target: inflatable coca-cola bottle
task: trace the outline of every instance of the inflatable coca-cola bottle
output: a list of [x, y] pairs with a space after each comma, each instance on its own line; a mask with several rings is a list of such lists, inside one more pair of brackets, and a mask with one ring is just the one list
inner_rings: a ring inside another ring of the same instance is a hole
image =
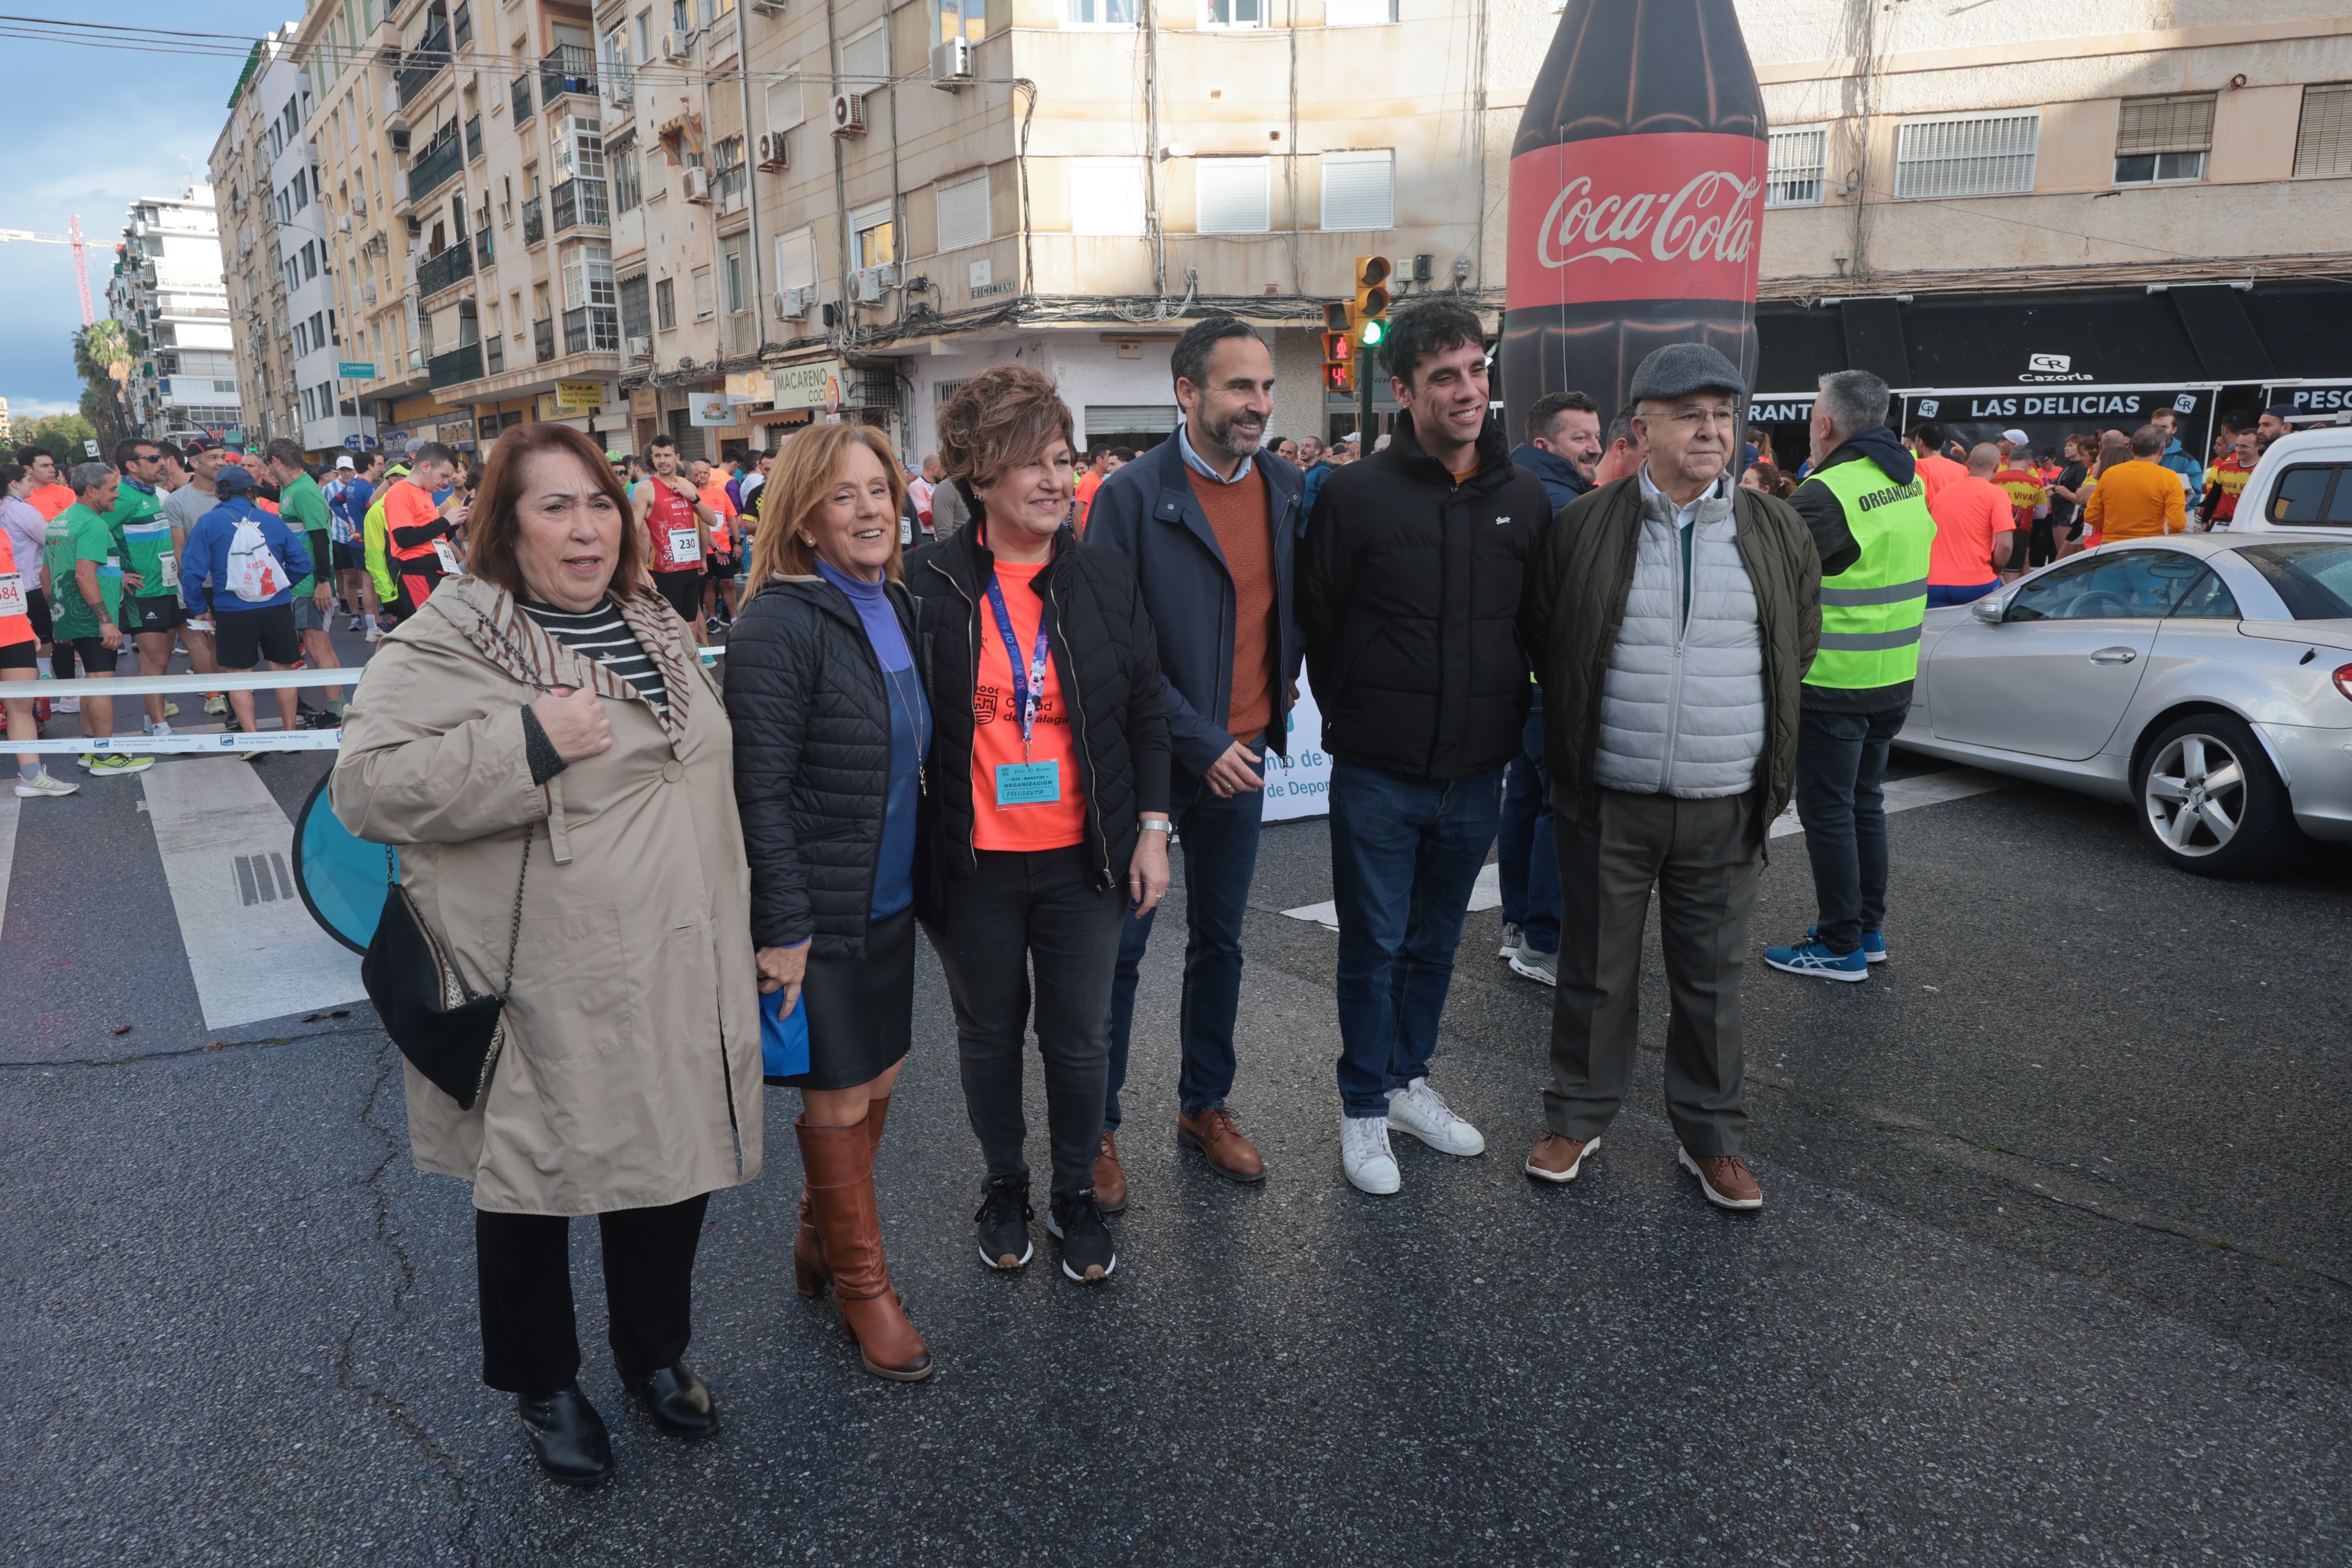
[[1603, 426], [1624, 403], [1634, 369], [1650, 351], [1670, 342], [1702, 342], [1719, 349], [1753, 382], [1757, 361], [1754, 313], [1768, 156], [1767, 128], [1755, 77], [1731, 0], [1570, 0], [1534, 85], [1513, 148], [1509, 189], [1508, 271], [1501, 356], [1506, 403], [1514, 439], [1531, 404], [1552, 391], [1580, 389], [1600, 403]]

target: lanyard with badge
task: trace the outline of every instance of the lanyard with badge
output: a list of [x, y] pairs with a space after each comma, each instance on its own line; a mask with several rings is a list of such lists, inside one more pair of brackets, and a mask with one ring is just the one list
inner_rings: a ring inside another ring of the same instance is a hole
[[1041, 702], [1050, 648], [1042, 608], [1034, 655], [1026, 669], [1022, 663], [1007, 604], [999, 583], [992, 576], [986, 592], [1005, 647], [1020, 712], [1024, 760], [1019, 763], [1001, 763], [995, 767], [995, 792], [998, 809], [1059, 802], [1058, 762], [1029, 760], [1034, 723]]

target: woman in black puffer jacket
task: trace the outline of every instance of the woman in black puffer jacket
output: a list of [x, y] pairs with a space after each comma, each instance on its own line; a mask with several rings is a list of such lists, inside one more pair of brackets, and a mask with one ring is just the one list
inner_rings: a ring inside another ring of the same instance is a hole
[[736, 621], [728, 649], [725, 692], [734, 733], [735, 789], [751, 873], [752, 935], [765, 1007], [780, 1022], [800, 1007], [808, 1027], [808, 1067], [766, 1080], [801, 1089], [804, 1110], [795, 1122], [805, 1173], [794, 1273], [801, 1294], [813, 1298], [830, 1285], [869, 1372], [902, 1382], [928, 1376], [932, 1365], [923, 1341], [905, 1318], [883, 1262], [871, 1170], [892, 1090], [910, 1038], [915, 944], [914, 888], [923, 763], [932, 722], [914, 648], [914, 606], [901, 580], [898, 516], [904, 500], [901, 471], [887, 441], [877, 431], [843, 423], [798, 434], [766, 485], [752, 554], [753, 597]]
[[1123, 921], [1154, 907], [1167, 884], [1169, 747], [1156, 637], [1131, 573], [1115, 556], [1078, 549], [1066, 520], [1073, 491], [1072, 416], [1044, 376], [1024, 366], [999, 366], [971, 378], [938, 414], [940, 452], [973, 523], [918, 556], [908, 576], [919, 604], [919, 657], [940, 712], [927, 794], [929, 875], [918, 876], [923, 918], [942, 961], [957, 1016], [963, 1090], [988, 1170], [977, 1222], [982, 1259], [1000, 1269], [1022, 1267], [1032, 1254], [1021, 1082], [1035, 963], [1034, 1025], [1045, 1066], [1053, 1170], [1048, 1230], [1061, 1241], [1063, 1272], [1082, 1284], [1108, 1279], [1117, 1258], [1092, 1189], [1108, 1066], [1110, 991]]

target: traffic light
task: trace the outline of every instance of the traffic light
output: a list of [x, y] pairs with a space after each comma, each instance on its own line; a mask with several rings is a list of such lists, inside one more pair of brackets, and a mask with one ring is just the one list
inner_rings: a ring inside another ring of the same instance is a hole
[[1326, 329], [1320, 334], [1324, 381], [1327, 391], [1346, 394], [1352, 392], [1354, 347], [1348, 320], [1349, 305], [1338, 302], [1325, 304]]
[[1360, 342], [1368, 349], [1377, 349], [1386, 335], [1385, 319], [1391, 300], [1386, 285], [1391, 270], [1388, 258], [1370, 255], [1354, 258], [1354, 306], [1349, 315]]

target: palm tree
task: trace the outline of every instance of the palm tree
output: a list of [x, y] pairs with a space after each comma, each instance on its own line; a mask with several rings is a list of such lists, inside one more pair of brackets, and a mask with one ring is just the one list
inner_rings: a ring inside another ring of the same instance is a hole
[[84, 326], [74, 336], [75, 370], [98, 395], [98, 402], [104, 415], [101, 442], [110, 453], [117, 441], [131, 434], [123, 388], [131, 371], [135, 351], [131, 335], [122, 322], [110, 317]]

